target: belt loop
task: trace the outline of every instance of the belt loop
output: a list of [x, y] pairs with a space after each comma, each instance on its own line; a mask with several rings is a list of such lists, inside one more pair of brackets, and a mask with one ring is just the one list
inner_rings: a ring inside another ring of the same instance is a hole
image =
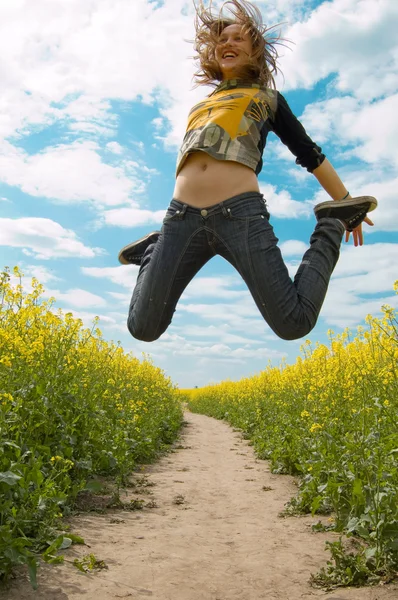
[[219, 204], [221, 204], [222, 212], [222, 213], [224, 217], [230, 219], [231, 217], [231, 211], [230, 209], [226, 209], [223, 202]]
[[186, 211], [188, 207], [188, 205], [187, 204], [183, 204], [183, 206], [182, 210], [181, 210], [179, 215], [179, 219], [183, 219], [185, 215]]

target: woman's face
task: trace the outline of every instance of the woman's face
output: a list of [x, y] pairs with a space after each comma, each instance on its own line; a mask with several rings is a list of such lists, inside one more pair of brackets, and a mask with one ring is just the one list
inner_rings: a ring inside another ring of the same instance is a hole
[[215, 57], [220, 67], [224, 80], [233, 78], [238, 76], [242, 67], [248, 64], [252, 49], [252, 44], [250, 34], [242, 35], [242, 26], [238, 24], [234, 24], [226, 27], [222, 32], [219, 38], [215, 51]]

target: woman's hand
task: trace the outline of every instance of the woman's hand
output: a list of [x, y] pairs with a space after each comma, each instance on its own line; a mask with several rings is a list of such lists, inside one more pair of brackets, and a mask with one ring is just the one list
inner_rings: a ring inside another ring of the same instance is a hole
[[[354, 246], [362, 246], [363, 244], [363, 240], [362, 223], [356, 228], [352, 231], [353, 232], [346, 231], [345, 240], [347, 242], [349, 241], [350, 235], [352, 232], [353, 236]], [[371, 226], [375, 225], [374, 224], [367, 216], [364, 220], [365, 223]]]

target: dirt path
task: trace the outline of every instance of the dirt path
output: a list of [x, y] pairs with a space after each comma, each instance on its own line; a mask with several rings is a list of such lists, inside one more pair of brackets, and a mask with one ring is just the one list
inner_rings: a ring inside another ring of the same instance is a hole
[[40, 569], [39, 589], [35, 594], [24, 581], [16, 582], [6, 596], [7, 600], [105, 600], [118, 598], [166, 600], [298, 600], [322, 597], [331, 600], [393, 600], [398, 598], [398, 585], [363, 589], [339, 589], [328, 593], [311, 588], [308, 583], [309, 576], [327, 562], [328, 554], [324, 549], [325, 539], [334, 539], [332, 534], [313, 534], [310, 525], [318, 520], [310, 517], [284, 519], [277, 517], [296, 490], [293, 478], [269, 473], [268, 462], [256, 460], [252, 447], [225, 423], [187, 412], [185, 416], [187, 423], [182, 438], [182, 448], [164, 457], [160, 462], [145, 468], [145, 477], [154, 484], [153, 495], [144, 498], [156, 501], [157, 508], [103, 515], [86, 514], [73, 520], [74, 531], [82, 534], [90, 548], [75, 546], [65, 554], [69, 559], [90, 552], [107, 563], [109, 569], [85, 575], [70, 565]]

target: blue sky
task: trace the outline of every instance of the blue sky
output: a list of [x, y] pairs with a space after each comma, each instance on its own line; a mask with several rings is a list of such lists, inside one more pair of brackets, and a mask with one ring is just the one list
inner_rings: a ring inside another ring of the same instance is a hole
[[[173, 194], [176, 158], [190, 107], [212, 90], [203, 86], [192, 90], [193, 48], [185, 40], [194, 38], [192, 3], [181, 0], [135, 0], [0, 0], [2, 35], [0, 39], [0, 265], [19, 266], [28, 277], [35, 276], [45, 285], [47, 296], [56, 296], [57, 306], [76, 315], [89, 325], [97, 314], [105, 339], [120, 341], [127, 352], [146, 353], [182, 388], [252, 375], [283, 360], [294, 363], [304, 339], [291, 342], [280, 340], [265, 324], [243, 282], [229, 264], [216, 257], [195, 278], [182, 297], [169, 330], [157, 341], [149, 344], [133, 340], [126, 328], [127, 311], [138, 268], [118, 265], [118, 248], [158, 227]], [[373, 194], [379, 200], [374, 229], [365, 226], [365, 244], [361, 249], [344, 243], [319, 320], [308, 339], [325, 343], [328, 329], [338, 332], [362, 324], [367, 314], [379, 315], [381, 304], [398, 305], [392, 286], [398, 275], [398, 150], [398, 3], [394, 0], [276, 0], [271, 4], [257, 1], [267, 24], [283, 23], [281, 34], [293, 42], [288, 49], [281, 48], [280, 66], [284, 75], [276, 83], [309, 134], [322, 148], [352, 195]], [[313, 205], [329, 198], [312, 175], [294, 164], [295, 158], [274, 135], [270, 135], [259, 180], [281, 248], [293, 276], [314, 227]]]

